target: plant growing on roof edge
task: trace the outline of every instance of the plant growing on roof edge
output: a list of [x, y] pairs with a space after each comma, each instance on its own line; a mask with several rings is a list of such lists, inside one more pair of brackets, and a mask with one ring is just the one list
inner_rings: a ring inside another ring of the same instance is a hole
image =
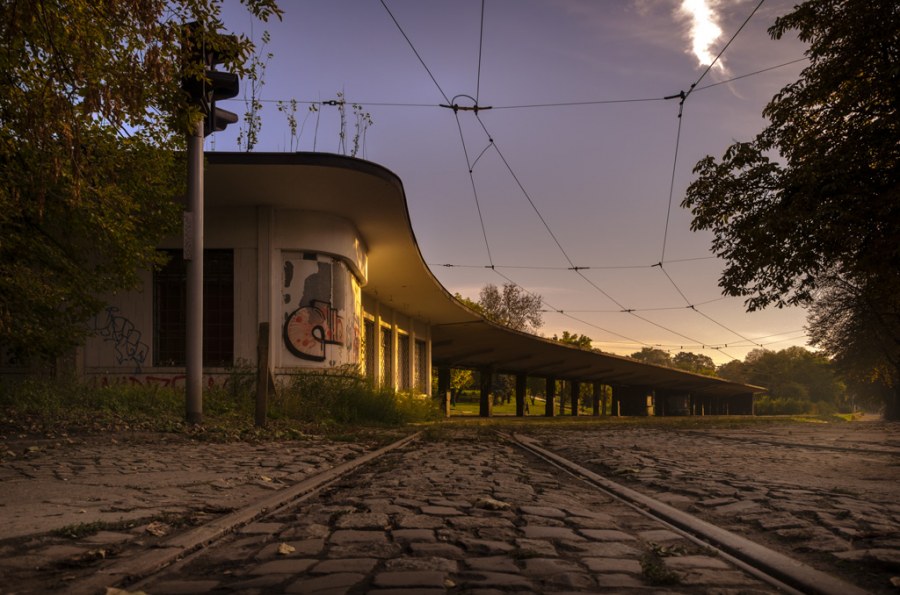
[[[261, 36], [261, 44], [258, 51], [251, 54], [247, 76], [250, 85], [245, 86], [244, 99], [246, 110], [243, 116], [241, 125], [237, 140], [239, 150], [251, 152], [259, 140], [259, 135], [262, 125], [261, 113], [263, 106], [261, 99], [261, 90], [265, 83], [265, 72], [269, 63], [273, 57], [273, 53], [265, 50], [271, 38], [268, 31], [264, 31]], [[250, 91], [249, 99], [247, 95], [248, 86]]]

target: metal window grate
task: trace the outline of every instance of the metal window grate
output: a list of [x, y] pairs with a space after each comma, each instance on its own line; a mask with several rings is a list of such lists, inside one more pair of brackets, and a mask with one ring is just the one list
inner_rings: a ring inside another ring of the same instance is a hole
[[381, 327], [381, 348], [380, 374], [382, 386], [392, 386], [392, 356], [393, 336], [392, 329]]
[[[204, 254], [204, 313], [203, 336], [203, 365], [216, 367], [233, 365], [234, 351], [234, 259], [232, 250], [206, 250]], [[154, 273], [153, 286], [154, 342], [154, 366], [184, 366], [186, 362], [185, 347], [186, 338], [187, 284], [186, 264], [181, 250], [166, 250], [169, 260], [162, 269]]]
[[365, 373], [366, 377], [371, 380], [375, 380], [375, 326], [374, 321], [366, 319], [364, 323], [363, 345]]
[[399, 376], [398, 389], [401, 391], [410, 391], [410, 339], [408, 335], [400, 334], [398, 337], [398, 368]]
[[415, 360], [414, 381], [415, 387], [418, 393], [426, 393], [427, 361], [427, 346], [425, 341], [415, 340], [415, 352], [414, 356]]

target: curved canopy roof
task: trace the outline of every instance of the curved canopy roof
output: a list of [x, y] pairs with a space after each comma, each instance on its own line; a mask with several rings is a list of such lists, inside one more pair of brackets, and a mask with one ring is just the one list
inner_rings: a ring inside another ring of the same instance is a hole
[[643, 363], [628, 358], [586, 350], [494, 324], [460, 303], [441, 285], [424, 262], [412, 229], [402, 182], [395, 174], [377, 164], [344, 156], [319, 153], [221, 153], [206, 153], [205, 200], [208, 207], [243, 206], [266, 206], [324, 212], [351, 220], [368, 246], [368, 281], [363, 291], [396, 310], [430, 323], [432, 331], [432, 361], [437, 365], [472, 368], [491, 368], [498, 372], [587, 381], [598, 380], [608, 384], [643, 387], [715, 397], [737, 396], [764, 390], [756, 387]]

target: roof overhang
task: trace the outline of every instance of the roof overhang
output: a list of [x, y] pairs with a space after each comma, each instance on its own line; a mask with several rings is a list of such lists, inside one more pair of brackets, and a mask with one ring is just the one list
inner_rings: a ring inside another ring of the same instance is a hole
[[494, 324], [460, 303], [442, 286], [424, 262], [412, 228], [402, 182], [395, 174], [377, 164], [349, 157], [320, 153], [206, 153], [205, 201], [208, 208], [260, 206], [323, 212], [352, 221], [368, 247], [368, 282], [363, 291], [393, 309], [431, 324], [432, 360], [437, 365], [492, 369], [498, 372], [575, 379], [719, 397], [744, 395], [765, 389], [644, 363], [628, 358], [586, 350]]
[[598, 381], [610, 385], [633, 386], [698, 396], [727, 397], [762, 392], [762, 388], [661, 366], [643, 363], [629, 358], [584, 349], [503, 327], [484, 320], [472, 322], [436, 325], [432, 329], [432, 359], [435, 364], [478, 369], [488, 368], [499, 373], [531, 375], [583, 381]]
[[364, 160], [324, 153], [212, 153], [206, 153], [205, 184], [206, 205], [210, 207], [269, 206], [276, 208], [323, 212], [341, 217], [354, 224], [368, 248], [368, 278], [364, 291], [395, 310], [433, 324], [479, 320], [479, 316], [455, 300], [433, 275], [423, 259], [412, 230], [403, 187], [399, 178], [384, 167]]

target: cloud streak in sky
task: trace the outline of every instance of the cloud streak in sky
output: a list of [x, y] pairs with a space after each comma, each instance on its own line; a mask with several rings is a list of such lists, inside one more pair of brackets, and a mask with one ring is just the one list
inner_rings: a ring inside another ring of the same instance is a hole
[[[715, 11], [716, 0], [683, 0], [678, 10], [679, 14], [690, 19], [690, 34], [692, 47], [690, 51], [697, 59], [700, 65], [706, 66], [712, 63], [716, 55], [709, 50], [722, 34], [722, 30], [718, 24], [718, 16]], [[727, 71], [721, 59], [713, 66], [723, 72]]]

